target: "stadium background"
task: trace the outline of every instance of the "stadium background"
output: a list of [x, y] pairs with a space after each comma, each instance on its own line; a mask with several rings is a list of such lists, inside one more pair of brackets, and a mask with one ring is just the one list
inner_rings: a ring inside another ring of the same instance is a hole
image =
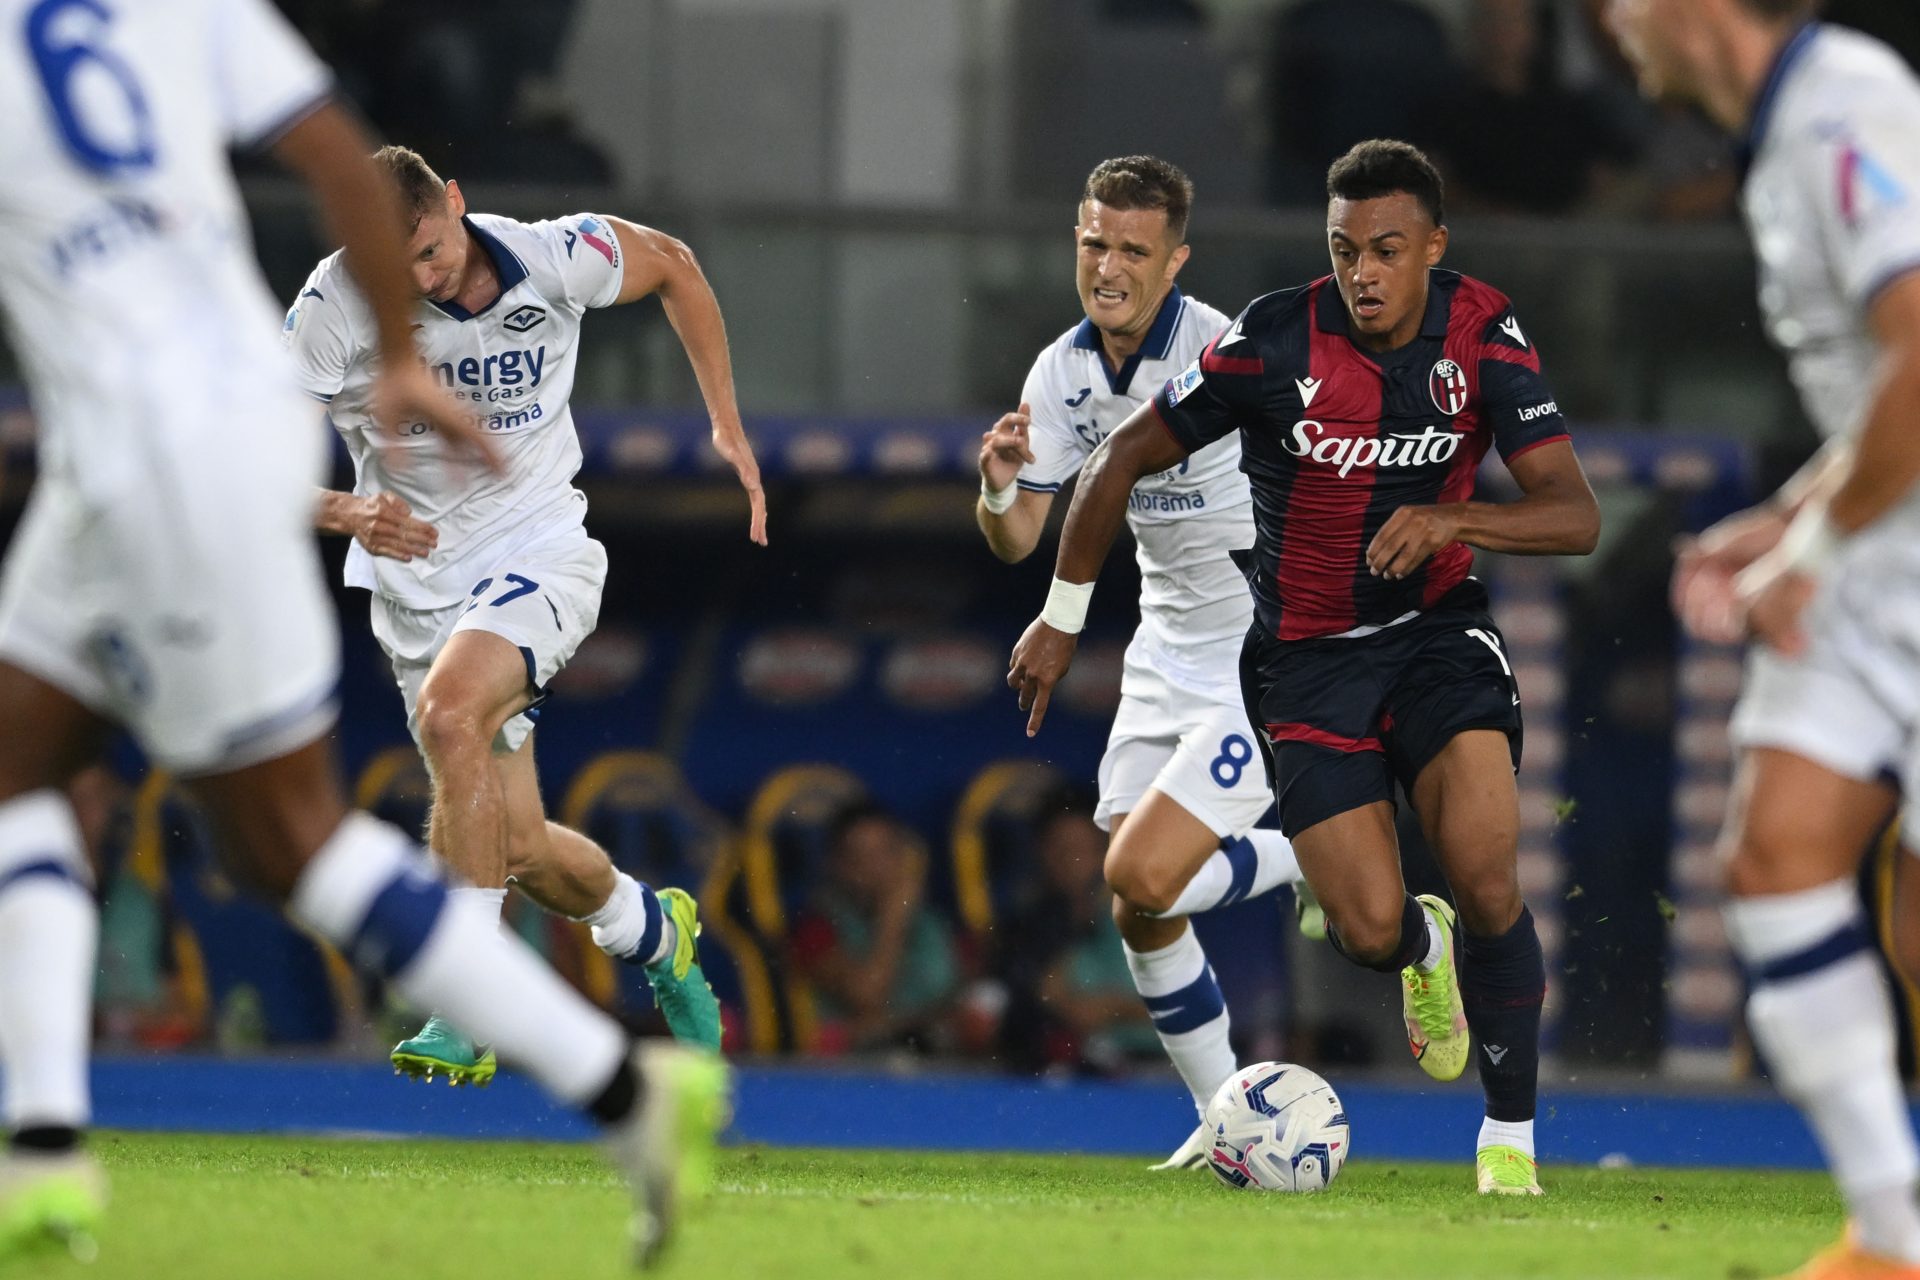
[[[1014, 402], [1032, 355], [1077, 318], [1068, 232], [1081, 178], [1100, 157], [1149, 150], [1184, 166], [1198, 185], [1185, 290], [1224, 309], [1325, 271], [1318, 171], [1361, 136], [1401, 135], [1432, 149], [1449, 175], [1454, 266], [1509, 292], [1538, 347], [1605, 507], [1605, 540], [1586, 561], [1483, 561], [1529, 702], [1522, 873], [1553, 958], [1552, 1073], [1722, 1080], [1751, 1073], [1738, 1024], [1739, 982], [1718, 929], [1709, 845], [1724, 804], [1736, 655], [1686, 644], [1664, 604], [1672, 538], [1766, 492], [1813, 444], [1757, 320], [1751, 260], [1733, 215], [1734, 149], [1697, 121], [1640, 103], [1586, 3], [1521, 0], [568, 0], [285, 3], [384, 136], [417, 147], [482, 210], [535, 218], [589, 208], [661, 226], [695, 248], [726, 310], [743, 409], [770, 482], [772, 548], [750, 547], [737, 489], [710, 457], [690, 371], [656, 305], [598, 312], [586, 325], [578, 391], [592, 529], [613, 562], [600, 631], [557, 685], [538, 737], [552, 814], [586, 828], [645, 879], [700, 887], [712, 926], [702, 945], [738, 1051], [830, 1057], [845, 1051], [792, 965], [791, 928], [819, 878], [830, 813], [860, 793], [898, 813], [928, 864], [929, 902], [955, 937], [954, 1032], [870, 1049], [890, 1068], [1164, 1074], [1161, 1056], [993, 1039], [1001, 927], [1033, 887], [1039, 814], [1057, 782], [1091, 782], [1133, 619], [1131, 563], [1110, 564], [1067, 703], [1031, 743], [1001, 681], [1007, 650], [1044, 595], [1052, 543], [1014, 569], [989, 556], [971, 519], [977, 433]], [[83, 780], [81, 804], [106, 875], [99, 1034], [107, 1050], [322, 1048], [374, 1060], [399, 1016], [304, 938], [234, 895], [191, 811], [126, 749], [113, 770]], [[1247, 1056], [1289, 1056], [1350, 1075], [1374, 1063], [1403, 1070], [1391, 990], [1295, 938], [1284, 893], [1201, 922]], [[340, 592], [348, 659], [339, 743], [367, 804], [417, 824], [425, 788], [359, 595]], [[268, 277], [288, 299], [324, 246], [294, 185], [248, 160], [246, 189]], [[559, 922], [516, 910], [513, 922], [597, 998], [645, 1019], [647, 989]], [[0, 403], [8, 524], [31, 483], [31, 415], [18, 393]], [[1917, 54], [1920, 17], [1892, 0], [1829, 9]]]

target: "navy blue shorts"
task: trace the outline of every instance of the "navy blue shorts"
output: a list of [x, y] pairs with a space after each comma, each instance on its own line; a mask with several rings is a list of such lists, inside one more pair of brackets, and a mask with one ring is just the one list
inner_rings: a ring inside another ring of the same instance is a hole
[[1516, 770], [1522, 753], [1522, 721], [1517, 688], [1503, 638], [1488, 612], [1485, 587], [1469, 578], [1422, 615], [1363, 638], [1281, 641], [1255, 624], [1241, 652], [1242, 686], [1251, 722], [1264, 730], [1262, 737], [1283, 831], [1289, 838], [1338, 814], [1382, 800], [1392, 801], [1396, 780], [1410, 794], [1420, 772], [1459, 732], [1491, 728], [1507, 733]]

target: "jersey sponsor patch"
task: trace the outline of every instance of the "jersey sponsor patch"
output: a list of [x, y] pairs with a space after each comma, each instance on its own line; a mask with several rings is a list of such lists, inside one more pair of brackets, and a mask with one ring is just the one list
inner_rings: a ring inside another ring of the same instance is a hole
[[1194, 362], [1168, 382], [1166, 388], [1167, 401], [1170, 406], [1176, 406], [1188, 395], [1202, 384], [1204, 376], [1199, 359]]
[[[580, 240], [596, 251], [612, 265], [618, 265], [618, 255], [611, 231], [597, 219], [590, 216], [582, 219], [578, 229]], [[569, 252], [572, 246], [569, 242]]]

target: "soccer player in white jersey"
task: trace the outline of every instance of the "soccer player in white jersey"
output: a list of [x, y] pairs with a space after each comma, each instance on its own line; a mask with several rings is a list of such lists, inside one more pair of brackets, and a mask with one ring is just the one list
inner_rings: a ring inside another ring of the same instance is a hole
[[[1200, 451], [1180, 467], [1136, 486], [1128, 512], [1142, 578], [1141, 622], [1126, 653], [1121, 704], [1099, 772], [1097, 822], [1111, 833], [1105, 871], [1129, 969], [1166, 1050], [1200, 1110], [1236, 1069], [1223, 994], [1187, 916], [1235, 903], [1300, 879], [1290, 844], [1279, 831], [1254, 827], [1274, 802], [1239, 690], [1238, 656], [1252, 617], [1251, 593], [1231, 554], [1252, 546], [1251, 498], [1236, 434]], [[1185, 241], [1193, 185], [1179, 168], [1152, 156], [1130, 156], [1103, 161], [1086, 180], [1076, 225], [1077, 283], [1085, 318], [1042, 352], [1027, 378], [1018, 412], [1003, 416], [983, 438], [977, 519], [994, 553], [1007, 563], [1024, 560], [1038, 545], [1052, 501], [1104, 438], [1228, 326], [1228, 316], [1180, 292], [1174, 280], [1191, 252]], [[1205, 1158], [1204, 1130], [1198, 1129], [1161, 1168], [1198, 1166]]]
[[[1890, 48], [1861, 34], [1809, 22], [1812, 5], [1791, 0], [1616, 0], [1611, 15], [1648, 94], [1691, 101], [1745, 139], [1744, 211], [1758, 255], [1764, 316], [1827, 448], [1771, 501], [1716, 525], [1681, 553], [1673, 594], [1685, 625], [1709, 640], [1734, 641], [1743, 629], [1756, 640], [1732, 728], [1741, 759], [1723, 841], [1728, 863], [1727, 933], [1749, 976], [1748, 1024], [1780, 1087], [1808, 1117], [1851, 1213], [1848, 1238], [1795, 1273], [1801, 1280], [1920, 1279], [1920, 1159], [1896, 1068], [1894, 1022], [1855, 885], [1862, 854], [1898, 810], [1911, 851], [1920, 826], [1920, 602], [1920, 354], [1920, 82]], [[1902, 867], [1899, 916], [1909, 935], [1920, 915], [1920, 878]]]
[[[495, 475], [449, 465], [443, 445], [420, 423], [376, 423], [371, 396], [381, 362], [365, 303], [336, 253], [316, 266], [286, 317], [285, 333], [305, 390], [322, 401], [355, 460], [356, 490], [322, 495], [320, 527], [357, 536], [345, 566], [348, 585], [372, 590], [372, 628], [394, 666], [412, 732], [431, 770], [434, 795], [428, 843], [471, 887], [457, 890], [499, 911], [510, 875], [541, 906], [587, 923], [606, 952], [645, 966], [660, 1008], [676, 1036], [718, 1051], [721, 1027], [717, 1003], [695, 961], [696, 905], [683, 889], [653, 890], [619, 871], [590, 839], [546, 819], [535, 767], [531, 717], [547, 686], [595, 626], [607, 571], [605, 549], [584, 530], [585, 496], [571, 484], [582, 457], [569, 406], [584, 312], [658, 294], [689, 355], [710, 411], [714, 443], [749, 492], [753, 540], [765, 543], [764, 494], [736, 404], [724, 324], [712, 291], [687, 246], [659, 231], [588, 213], [534, 224], [468, 211], [458, 183], [442, 181], [416, 152], [391, 145], [375, 156], [398, 183], [413, 262], [415, 346], [436, 378], [471, 409], [504, 458]], [[395, 1066], [411, 1075], [484, 1083], [493, 1073], [493, 1058], [437, 1015], [392, 1052]]]
[[62, 787], [117, 723], [131, 730], [153, 762], [184, 779], [218, 822], [236, 873], [355, 959], [500, 1047], [557, 1097], [596, 1116], [635, 1186], [643, 1246], [657, 1244], [670, 1218], [682, 1152], [710, 1141], [725, 1069], [707, 1055], [669, 1048], [646, 1054], [484, 913], [453, 901], [426, 854], [402, 833], [348, 808], [329, 743], [339, 638], [310, 527], [314, 487], [323, 477], [326, 437], [275, 338], [279, 312], [252, 259], [246, 217], [228, 162], [228, 146], [269, 147], [310, 185], [363, 282], [385, 366], [376, 398], [388, 420], [431, 424], [452, 439], [485, 440], [411, 355], [406, 262], [391, 185], [367, 159], [366, 135], [330, 97], [329, 75], [265, 0], [0, 0], [0, 297], [40, 425], [39, 479], [0, 576], [0, 867], [0, 1039], [8, 1145], [0, 1161], [0, 1252], [91, 1235], [104, 1203], [104, 1181], [79, 1144], [89, 1118], [87, 1051], [97, 918], [81, 835]]

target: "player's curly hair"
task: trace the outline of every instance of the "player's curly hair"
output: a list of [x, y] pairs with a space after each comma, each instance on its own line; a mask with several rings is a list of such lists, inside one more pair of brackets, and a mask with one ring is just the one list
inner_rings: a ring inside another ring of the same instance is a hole
[[1193, 184], [1186, 174], [1175, 165], [1153, 156], [1135, 155], [1103, 160], [1089, 175], [1083, 191], [1082, 202], [1092, 200], [1118, 210], [1163, 210], [1176, 243], [1184, 242], [1193, 199]]
[[1415, 196], [1437, 226], [1444, 224], [1444, 183], [1435, 165], [1421, 150], [1406, 142], [1388, 139], [1374, 139], [1358, 143], [1332, 164], [1327, 175], [1328, 199], [1368, 200], [1403, 192]]
[[408, 232], [412, 233], [425, 215], [444, 207], [447, 197], [445, 183], [418, 152], [401, 145], [386, 145], [373, 154], [373, 160], [391, 175], [397, 186], [406, 216]]

